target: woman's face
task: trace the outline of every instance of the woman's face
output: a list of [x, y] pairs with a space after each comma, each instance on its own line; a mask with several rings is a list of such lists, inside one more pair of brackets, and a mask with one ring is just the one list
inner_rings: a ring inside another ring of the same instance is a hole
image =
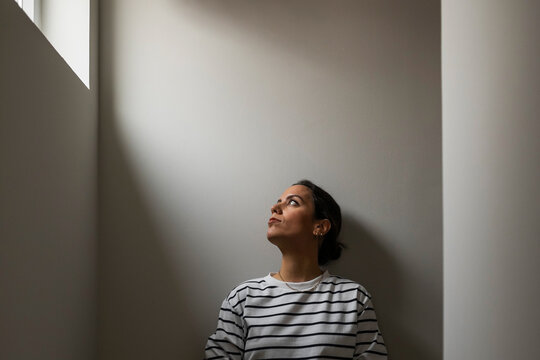
[[293, 185], [286, 190], [271, 208], [271, 216], [268, 222], [267, 239], [274, 243], [282, 239], [304, 239], [308, 240], [313, 238], [316, 222], [314, 218], [314, 205], [310, 189], [302, 185]]

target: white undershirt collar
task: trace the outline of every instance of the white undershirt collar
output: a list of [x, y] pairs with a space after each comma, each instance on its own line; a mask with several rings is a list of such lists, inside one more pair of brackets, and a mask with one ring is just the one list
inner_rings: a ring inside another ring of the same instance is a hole
[[[317, 282], [321, 281], [330, 276], [327, 269], [322, 274], [315, 278], [308, 281], [302, 282], [287, 282], [290, 286], [301, 291], [309, 289], [314, 286]], [[271, 272], [264, 278], [266, 282], [272, 285], [276, 285], [287, 290], [292, 291], [286, 284], [286, 283], [273, 277], [277, 273]]]

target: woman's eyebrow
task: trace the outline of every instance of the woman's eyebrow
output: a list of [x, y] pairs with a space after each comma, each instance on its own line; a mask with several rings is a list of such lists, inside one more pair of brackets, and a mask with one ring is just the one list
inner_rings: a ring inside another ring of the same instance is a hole
[[[296, 194], [290, 194], [292, 195], [288, 195], [285, 199], [286, 200], [291, 199], [289, 198], [297, 197], [304, 202], [304, 199], [300, 196]], [[280, 200], [279, 198], [276, 203], [278, 203], [282, 202], [281, 198]]]

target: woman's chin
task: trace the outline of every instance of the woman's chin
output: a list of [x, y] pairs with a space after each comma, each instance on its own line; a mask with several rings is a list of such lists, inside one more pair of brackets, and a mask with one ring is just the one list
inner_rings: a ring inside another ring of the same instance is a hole
[[272, 244], [277, 245], [279, 244], [282, 237], [279, 236], [270, 231], [268, 231], [267, 234], [267, 240], [272, 243]]

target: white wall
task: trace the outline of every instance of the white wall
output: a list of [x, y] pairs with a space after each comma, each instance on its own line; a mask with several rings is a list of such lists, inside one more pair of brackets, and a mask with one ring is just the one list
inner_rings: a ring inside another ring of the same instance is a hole
[[[93, 359], [95, 354], [96, 252], [96, 157], [97, 95], [86, 88], [40, 32], [14, 1], [0, 1], [0, 79], [0, 348], [0, 359], [33, 359]], [[92, 83], [96, 86], [95, 51], [92, 63]], [[93, 34], [97, 34], [95, 15], [92, 24]], [[97, 8], [93, 2], [93, 14], [97, 15]], [[97, 40], [93, 35], [93, 50]]]
[[220, 302], [236, 283], [278, 269], [280, 253], [264, 239], [269, 207], [289, 184], [305, 176], [323, 185], [341, 203], [345, 219], [344, 238], [350, 248], [332, 271], [364, 283], [373, 293], [385, 339], [394, 359], [441, 359], [442, 353], [442, 208], [440, 73], [440, 9], [437, 2], [419, 1], [294, 1], [156, 1], [112, 0], [101, 3], [101, 125], [100, 138], [99, 359], [172, 359], [201, 357], [206, 337], [215, 329]]
[[90, 60], [90, 0], [40, 0], [39, 11], [39, 26], [47, 38], [57, 50], [83, 82], [88, 88], [90, 84], [89, 64]]
[[444, 207], [444, 359], [540, 359], [540, 344], [537, 338], [540, 333], [540, 313], [538, 309], [540, 263], [538, 259], [540, 255], [540, 197], [538, 187], [540, 183], [540, 101], [540, 74], [538, 66], [540, 55], [540, 3], [531, 1], [442, 1], [442, 32]]

